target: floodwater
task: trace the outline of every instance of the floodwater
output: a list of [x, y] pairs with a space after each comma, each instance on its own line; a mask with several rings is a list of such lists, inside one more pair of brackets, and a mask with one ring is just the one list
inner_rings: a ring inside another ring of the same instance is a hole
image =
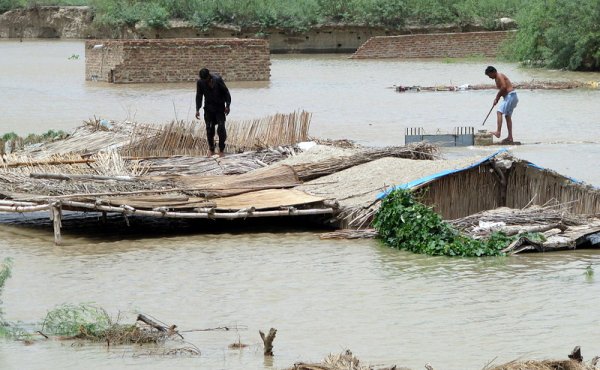
[[[441, 369], [480, 369], [490, 361], [504, 362], [519, 358], [563, 358], [578, 344], [587, 359], [600, 353], [596, 311], [600, 304], [600, 278], [585, 273], [588, 265], [599, 274], [600, 253], [588, 250], [501, 258], [455, 259], [422, 256], [387, 248], [374, 241], [325, 241], [318, 239], [318, 230], [304, 231], [292, 223], [282, 231], [262, 228], [233, 233], [221, 230], [194, 235], [189, 229], [179, 234], [171, 232], [161, 237], [117, 234], [116, 226], [84, 232], [66, 224], [64, 246], [54, 248], [50, 226], [28, 227], [0, 224], [0, 257], [14, 258], [13, 274], [1, 295], [5, 319], [30, 325], [40, 321], [48, 310], [63, 303], [95, 302], [128, 323], [141, 311], [186, 330], [231, 326], [240, 330], [185, 333], [186, 340], [202, 349], [201, 357], [173, 358], [157, 356], [148, 348], [45, 342], [29, 346], [5, 340], [0, 347], [0, 369], [118, 369], [122, 368], [283, 369], [299, 361], [319, 361], [329, 353], [350, 348], [364, 363], [407, 366], [417, 370], [428, 362]], [[480, 126], [494, 98], [494, 91], [395, 94], [391, 85], [453, 85], [488, 83], [483, 68], [492, 62], [515, 82], [533, 80], [600, 80], [600, 75], [531, 70], [493, 61], [352, 61], [341, 55], [273, 56], [270, 83], [229, 83], [233, 99], [231, 119], [244, 119], [301, 109], [315, 113], [310, 131], [315, 136], [353, 139], [369, 145], [402, 144], [405, 127], [447, 130], [457, 126]], [[0, 45], [0, 132], [39, 133], [51, 129], [71, 129], [90, 117], [163, 123], [173, 119], [193, 118], [194, 84], [114, 85], [84, 81], [84, 42], [2, 41]], [[514, 114], [515, 138], [526, 144], [512, 149], [517, 155], [589, 183], [600, 186], [600, 119], [597, 113], [599, 90], [519, 91], [520, 103]], [[278, 329], [272, 361], [264, 361], [258, 330], [267, 331], [271, 326]], [[446, 151], [447, 157], [488, 153], [496, 149], [463, 148]], [[243, 350], [228, 350], [227, 345], [239, 341], [251, 345]], [[492, 116], [485, 127], [492, 128]]]

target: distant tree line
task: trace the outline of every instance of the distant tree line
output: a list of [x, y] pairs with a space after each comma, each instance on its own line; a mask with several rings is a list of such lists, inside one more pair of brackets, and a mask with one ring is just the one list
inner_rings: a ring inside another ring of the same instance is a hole
[[517, 19], [518, 28], [517, 36], [506, 49], [506, 55], [511, 59], [533, 65], [576, 70], [600, 70], [600, 0], [595, 0], [0, 0], [0, 13], [16, 8], [44, 5], [90, 5], [96, 12], [95, 25], [105, 27], [131, 27], [142, 24], [155, 28], [167, 28], [171, 19], [185, 19], [200, 29], [206, 29], [216, 24], [224, 24], [242, 27], [255, 27], [261, 30], [280, 28], [298, 31], [304, 31], [316, 25], [336, 23], [354, 25], [379, 26], [395, 29], [402, 29], [408, 25], [421, 26], [433, 26], [445, 24], [480, 25], [486, 29], [493, 30], [499, 27], [499, 19], [504, 17]]

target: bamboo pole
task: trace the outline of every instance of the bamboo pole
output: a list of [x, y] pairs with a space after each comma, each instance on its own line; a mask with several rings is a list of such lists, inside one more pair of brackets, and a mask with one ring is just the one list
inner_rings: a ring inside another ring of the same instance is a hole
[[43, 205], [29, 206], [0, 206], [0, 212], [22, 213], [34, 212], [43, 211], [47, 210], [51, 208], [51, 206], [47, 204], [41, 204]]
[[133, 214], [143, 216], [188, 219], [236, 219], [254, 217], [302, 216], [309, 215], [331, 214], [335, 211], [331, 208], [305, 209], [300, 210], [292, 208], [282, 210], [262, 211], [248, 211], [231, 213], [229, 212], [215, 212], [212, 214], [208, 212], [200, 212], [196, 213], [186, 212], [169, 212], [141, 210], [126, 206], [119, 207], [81, 202], [63, 200], [61, 205], [77, 209], [88, 209], [129, 215]]
[[0, 200], [0, 206], [8, 206], [12, 207], [19, 206], [34, 206], [38, 205], [37, 203], [29, 202], [22, 202], [11, 200]]
[[80, 159], [76, 160], [60, 160], [40, 161], [24, 162], [20, 162], [6, 163], [1, 166], [8, 167], [32, 166], [48, 166], [61, 165], [78, 164], [82, 164], [93, 163], [96, 161], [93, 159]]

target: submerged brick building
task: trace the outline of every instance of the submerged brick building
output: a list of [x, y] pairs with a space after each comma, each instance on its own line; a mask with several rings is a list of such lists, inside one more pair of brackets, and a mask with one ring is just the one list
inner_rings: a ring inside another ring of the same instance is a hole
[[224, 38], [222, 39], [153, 39], [131, 40], [87, 40], [85, 46], [86, 80], [94, 80], [115, 83], [191, 82], [197, 79], [199, 69], [205, 67], [220, 74], [228, 81], [259, 81], [268, 80], [270, 76], [270, 54], [268, 41], [261, 39], [248, 39]]
[[422, 34], [391, 36], [380, 36], [372, 37], [357, 50], [352, 57], [356, 59], [379, 58], [454, 58], [460, 58], [478, 56], [493, 57], [497, 56], [501, 45], [509, 38], [514, 36], [515, 31], [495, 31], [493, 32], [474, 32]]

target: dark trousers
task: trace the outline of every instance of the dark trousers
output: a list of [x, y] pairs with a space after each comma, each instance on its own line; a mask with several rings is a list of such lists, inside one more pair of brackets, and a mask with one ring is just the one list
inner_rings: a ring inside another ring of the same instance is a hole
[[206, 124], [207, 138], [210, 151], [215, 152], [215, 144], [214, 140], [215, 132], [215, 126], [216, 128], [216, 133], [218, 134], [219, 142], [219, 148], [220, 152], [224, 152], [225, 148], [225, 142], [227, 137], [225, 125], [226, 118], [224, 112], [213, 112], [205, 110], [204, 115], [204, 119]]

